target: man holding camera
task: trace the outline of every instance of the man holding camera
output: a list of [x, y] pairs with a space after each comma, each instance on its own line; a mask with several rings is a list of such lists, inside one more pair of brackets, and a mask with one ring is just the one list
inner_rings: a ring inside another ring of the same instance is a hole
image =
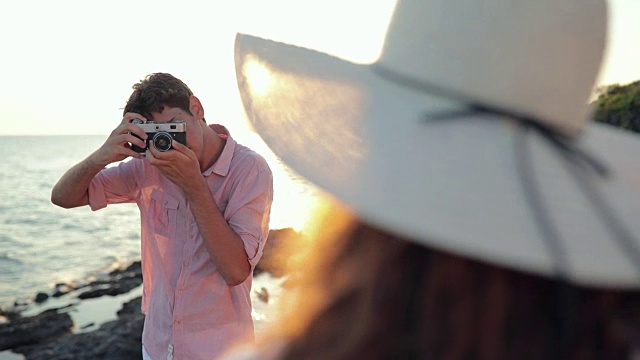
[[[202, 103], [182, 81], [169, 74], [152, 74], [133, 86], [134, 90], [125, 106], [123, 119], [101, 147], [67, 171], [53, 188], [51, 199], [54, 204], [66, 208], [89, 205], [93, 211], [111, 204], [136, 202], [141, 212], [142, 241], [141, 252], [144, 284], [142, 311], [146, 314], [143, 335], [143, 354], [145, 358], [210, 359], [234, 342], [251, 340], [253, 336], [250, 294], [253, 268], [260, 259], [267, 236], [272, 195], [272, 174], [265, 160], [253, 151], [235, 142], [222, 125], [206, 125]], [[105, 166], [129, 158], [134, 158], [111, 167]]]

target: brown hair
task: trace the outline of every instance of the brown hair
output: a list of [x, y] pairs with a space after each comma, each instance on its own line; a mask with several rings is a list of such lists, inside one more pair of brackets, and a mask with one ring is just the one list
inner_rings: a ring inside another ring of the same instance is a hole
[[318, 229], [328, 229], [329, 236], [320, 237], [316, 234], [301, 271], [301, 279], [277, 331], [289, 341], [283, 359], [455, 359], [625, 359], [637, 348], [640, 331], [640, 293], [636, 291], [620, 291], [577, 287], [556, 281], [495, 266], [427, 248], [361, 222], [340, 210], [319, 223]]
[[154, 73], [147, 76], [142, 80], [132, 86], [133, 91], [126, 104], [123, 113], [132, 112], [138, 113], [150, 120], [152, 119], [151, 112], [162, 112], [165, 107], [172, 107], [179, 108], [191, 114], [189, 106], [191, 97], [193, 93], [187, 85], [179, 79], [168, 73]]

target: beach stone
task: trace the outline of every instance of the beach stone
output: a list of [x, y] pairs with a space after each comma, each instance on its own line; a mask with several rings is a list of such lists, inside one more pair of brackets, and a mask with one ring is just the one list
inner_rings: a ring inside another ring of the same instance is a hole
[[142, 277], [142, 274], [141, 261], [134, 261], [127, 267], [123, 269], [115, 269], [110, 272], [109, 275], [114, 276], [120, 274], [128, 274], [129, 276]]
[[[118, 319], [100, 325], [97, 330], [72, 333], [73, 322], [68, 313], [60, 311], [62, 308], [49, 310], [32, 317], [21, 317], [17, 301], [12, 310], [0, 309], [0, 351], [7, 350], [24, 355], [26, 360], [107, 359], [141, 359], [141, 341], [144, 316], [141, 312], [141, 296], [124, 304], [117, 313]], [[113, 296], [127, 293], [142, 284], [142, 273], [141, 264], [139, 260], [125, 268], [115, 269], [104, 277], [79, 285], [57, 283], [51, 293], [52, 298], [75, 292], [80, 300], [108, 295]], [[39, 303], [49, 299], [49, 294], [40, 291], [32, 301]]]
[[[19, 312], [7, 311], [0, 311], [0, 315], [5, 319], [10, 319], [8, 323], [0, 324], [0, 350], [10, 350], [15, 353], [24, 355], [26, 360], [104, 359], [108, 360], [123, 359], [141, 359], [142, 334], [144, 323], [144, 316], [141, 312], [141, 296], [123, 304], [117, 313], [118, 319], [101, 324], [97, 330], [75, 333], [71, 331], [73, 323], [69, 315], [59, 309], [49, 310], [33, 317], [25, 318], [20, 317]], [[113, 296], [127, 293], [142, 284], [142, 272], [140, 260], [124, 268], [115, 269], [100, 279], [73, 285], [61, 283], [56, 284], [51, 294], [56, 297], [69, 293], [81, 300], [108, 295]], [[286, 275], [286, 263], [291, 255], [288, 245], [292, 241], [297, 241], [300, 235], [291, 229], [270, 231], [265, 254], [256, 268], [256, 273], [263, 271], [269, 272], [276, 277]], [[268, 301], [266, 290], [262, 301]]]
[[60, 283], [59, 283], [55, 285], [53, 292], [51, 296], [56, 298], [66, 294], [74, 290], [74, 287], [68, 284]]
[[67, 333], [50, 341], [32, 345], [16, 347], [13, 351], [24, 355], [27, 360], [56, 360], [79, 359], [103, 359], [107, 360], [126, 359], [141, 360], [142, 332], [144, 321], [144, 315], [140, 312], [141, 296], [123, 304], [123, 308], [118, 313], [118, 319], [104, 323], [97, 330], [77, 334]]
[[83, 287], [89, 289], [77, 295], [79, 299], [86, 299], [95, 298], [107, 295], [110, 296], [114, 296], [127, 293], [132, 290], [141, 285], [143, 280], [142, 277], [141, 261], [136, 261], [124, 269], [115, 269], [108, 274], [107, 278], [94, 281]]
[[41, 292], [39, 292], [35, 297], [34, 301], [37, 303], [41, 303], [45, 301], [49, 298], [49, 295], [45, 293]]
[[8, 321], [2, 322], [4, 323], [8, 323], [15, 320], [20, 318], [20, 313], [12, 309], [0, 308], [0, 316], [1, 316]]
[[86, 299], [95, 298], [107, 295], [110, 296], [114, 296], [127, 293], [137, 287], [142, 283], [142, 279], [134, 278], [122, 278], [116, 279], [95, 286], [89, 285], [90, 289], [83, 292], [78, 295], [78, 299]]
[[303, 235], [291, 228], [284, 228], [282, 229], [274, 229], [270, 230], [263, 251], [262, 257], [254, 269], [254, 276], [266, 271], [275, 277], [280, 277], [286, 275], [289, 260], [292, 258], [295, 248], [291, 245], [302, 241]]
[[13, 307], [16, 308], [23, 307], [29, 305], [29, 302], [24, 300], [18, 300], [14, 301]]
[[45, 341], [70, 333], [73, 323], [68, 313], [59, 313], [57, 309], [51, 309], [32, 317], [18, 318], [8, 323], [0, 324], [0, 351], [15, 348], [21, 346], [36, 344]]
[[135, 316], [141, 314], [142, 298], [138, 297], [123, 304], [121, 309], [117, 311], [118, 317]]

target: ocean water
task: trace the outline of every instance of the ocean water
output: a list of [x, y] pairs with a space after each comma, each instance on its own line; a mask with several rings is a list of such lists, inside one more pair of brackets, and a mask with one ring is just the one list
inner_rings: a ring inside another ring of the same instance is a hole
[[[121, 204], [93, 212], [87, 207], [72, 209], [59, 208], [50, 203], [50, 193], [54, 184], [67, 169], [85, 157], [105, 140], [106, 136], [76, 136], [22, 137], [0, 137], [2, 166], [0, 166], [0, 306], [10, 306], [17, 300], [32, 299], [37, 292], [50, 290], [57, 282], [69, 282], [86, 278], [138, 259], [140, 255], [140, 214], [135, 204]], [[287, 212], [277, 210], [277, 200], [273, 200], [275, 209], [272, 213], [272, 224], [286, 224], [281, 217]], [[289, 177], [288, 181], [303, 189], [305, 185]], [[265, 279], [256, 279], [255, 289], [263, 286], [259, 282]], [[274, 187], [287, 186], [276, 183]]]
[[139, 230], [139, 213], [135, 205], [127, 204], [108, 208], [94, 213], [87, 207], [67, 210], [54, 206], [50, 201], [50, 193], [54, 184], [67, 169], [85, 157], [105, 140], [104, 136], [58, 136], [52, 137], [1, 137], [2, 149], [0, 153], [4, 164], [0, 168], [0, 306], [10, 305], [16, 300], [32, 297], [39, 291], [47, 291], [54, 283], [72, 281], [107, 269], [112, 266], [137, 259], [140, 255]]

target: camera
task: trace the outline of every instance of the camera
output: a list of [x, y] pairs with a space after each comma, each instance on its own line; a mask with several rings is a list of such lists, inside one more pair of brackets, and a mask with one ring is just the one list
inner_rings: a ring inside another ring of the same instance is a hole
[[131, 122], [142, 128], [147, 135], [147, 143], [145, 149], [132, 144], [131, 149], [137, 152], [143, 154], [150, 145], [151, 144], [159, 151], [169, 151], [172, 147], [172, 142], [176, 141], [186, 146], [186, 123], [182, 122], [156, 123], [152, 121], [144, 121], [140, 119], [135, 119]]

